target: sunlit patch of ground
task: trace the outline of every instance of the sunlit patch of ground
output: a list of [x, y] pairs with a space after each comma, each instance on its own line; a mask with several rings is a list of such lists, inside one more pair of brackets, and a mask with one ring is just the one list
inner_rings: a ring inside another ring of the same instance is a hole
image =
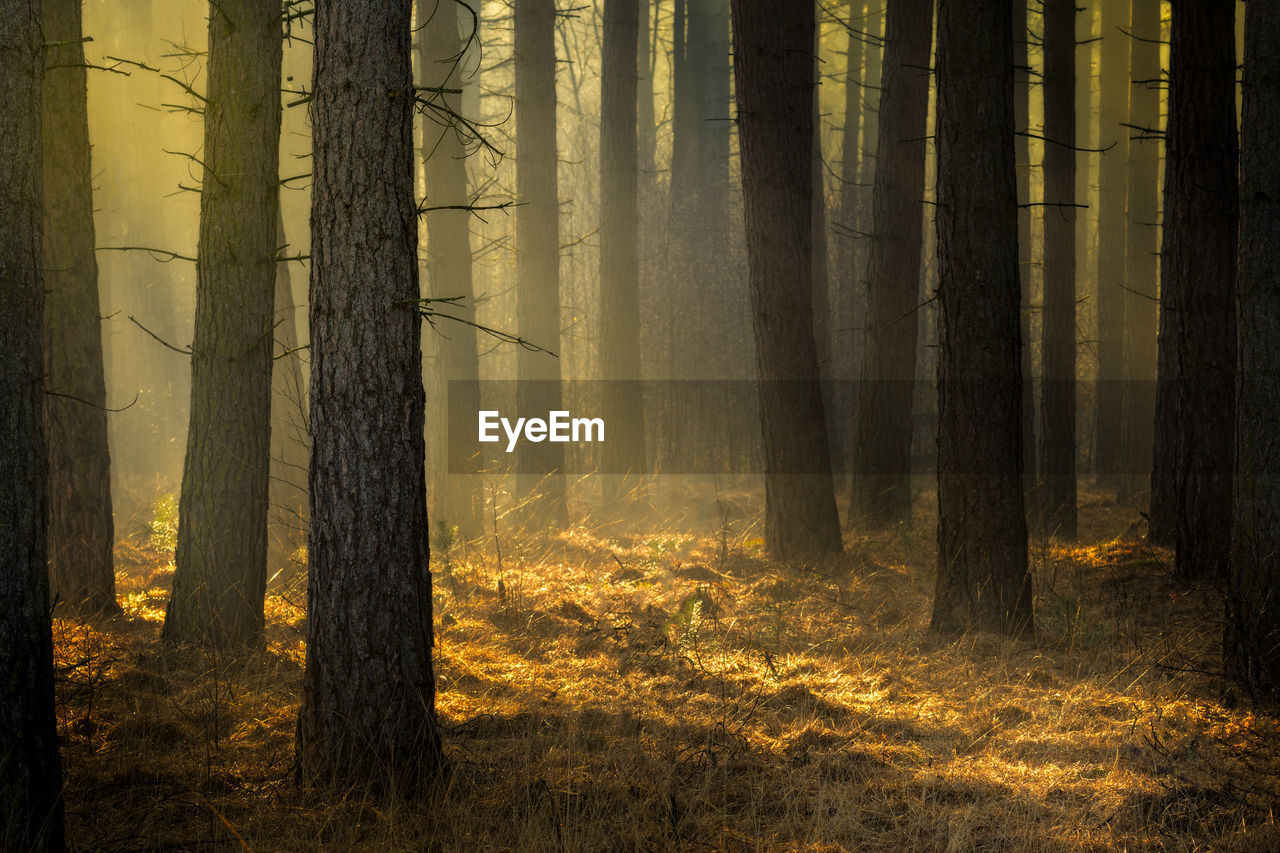
[[640, 850], [907, 850], [1279, 849], [1280, 724], [1236, 699], [1216, 678], [1220, 601], [1212, 591], [1185, 588], [1168, 581], [1168, 554], [1133, 539], [1129, 512], [1103, 500], [1084, 500], [1084, 527], [1100, 537], [1077, 546], [1033, 544], [1038, 638], [1014, 643], [985, 635], [945, 641], [927, 632], [933, 561], [932, 496], [923, 494], [917, 527], [847, 537], [847, 556], [815, 566], [782, 566], [768, 560], [748, 514], [698, 537], [678, 529], [622, 534], [598, 523], [554, 537], [492, 537], [434, 553], [440, 716], [452, 769], [437, 793], [421, 802], [381, 804], [357, 792], [319, 794], [292, 784], [292, 749], [303, 659], [305, 581], [297, 574], [277, 578], [267, 601], [267, 648], [243, 662], [157, 643], [168, 583], [163, 548], [124, 567], [125, 618], [95, 627], [60, 618], [55, 625], [71, 842], [80, 849]]

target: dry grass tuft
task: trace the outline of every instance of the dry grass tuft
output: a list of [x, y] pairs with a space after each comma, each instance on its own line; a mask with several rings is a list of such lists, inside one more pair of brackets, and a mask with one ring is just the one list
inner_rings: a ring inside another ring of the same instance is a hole
[[766, 560], [750, 515], [707, 536], [676, 529], [633, 533], [583, 526], [563, 535], [503, 541], [500, 566], [489, 542], [458, 544], [436, 577], [439, 707], [451, 769], [432, 796], [416, 802], [379, 802], [356, 791], [328, 793], [298, 788], [291, 780], [293, 737], [303, 657], [300, 578], [278, 579], [269, 599], [267, 648], [243, 661], [158, 644], [170, 566], [162, 543], [129, 541], [120, 546], [125, 617], [100, 625], [55, 620], [60, 718], [68, 773], [69, 836], [77, 849], [430, 850], [922, 850], [1280, 849], [1280, 830], [1273, 815], [1280, 795], [1280, 722], [1236, 702], [1216, 677], [1220, 601], [1214, 592], [1176, 586], [1168, 578], [1168, 554], [1120, 536], [1132, 519], [1102, 499], [1084, 501], [1085, 526], [1097, 539], [1075, 548], [1037, 542], [1033, 549], [1039, 628], [1035, 643], [972, 635], [950, 642], [927, 633], [934, 537], [926, 499], [915, 528], [849, 537], [846, 557], [816, 567], [782, 566]]

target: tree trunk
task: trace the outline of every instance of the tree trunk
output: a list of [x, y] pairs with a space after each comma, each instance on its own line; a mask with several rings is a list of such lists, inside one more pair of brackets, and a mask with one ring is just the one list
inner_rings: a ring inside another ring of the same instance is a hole
[[[1031, 207], [1018, 208], [1018, 240], [1020, 295], [1020, 361], [1024, 386], [1021, 403], [1023, 486], [1026, 496], [1033, 498], [1038, 475], [1035, 421], [1035, 400], [1032, 365], [1033, 339], [1031, 322], [1033, 269], [1032, 262]], [[1019, 204], [1029, 204], [1031, 196], [1031, 164], [1029, 139], [1030, 71], [1029, 44], [1031, 39], [1027, 17], [1027, 0], [1013, 0], [1014, 80], [1014, 102], [1016, 138], [1015, 149], [1017, 168], [1017, 191]]]
[[[292, 283], [291, 262], [277, 262], [274, 301], [274, 335], [275, 347], [272, 370], [271, 433], [271, 462], [268, 561], [270, 569], [294, 568], [293, 556], [298, 549], [305, 546], [308, 529], [307, 471], [310, 453], [310, 433], [307, 421], [307, 403], [301, 358], [299, 354], [298, 301]], [[282, 211], [277, 211], [277, 245], [288, 255], [298, 255], [301, 248], [289, 244], [284, 225]]]
[[1238, 295], [1239, 357], [1235, 505], [1230, 583], [1227, 598], [1224, 655], [1226, 673], [1258, 698], [1280, 699], [1280, 500], [1280, 445], [1275, 438], [1275, 417], [1280, 408], [1280, 162], [1275, 155], [1280, 139], [1280, 5], [1257, 2], [1246, 4], [1241, 153], [1241, 191]]
[[1044, 533], [1067, 541], [1077, 538], [1075, 451], [1076, 309], [1076, 211], [1074, 207], [1076, 186], [1075, 31], [1075, 0], [1046, 0], [1044, 10], [1044, 124], [1046, 141], [1044, 159], [1045, 203], [1042, 209], [1045, 246], [1044, 267], [1042, 426], [1037, 522]]
[[[480, 410], [479, 365], [476, 329], [466, 325], [454, 324], [442, 330], [439, 367], [449, 398], [435, 424], [443, 433], [432, 468], [434, 488], [433, 518], [436, 524], [456, 525], [462, 536], [472, 538], [483, 533], [483, 459], [478, 456], [450, 460], [448, 435], [470, 435], [475, 428], [476, 413]], [[469, 211], [436, 209], [427, 214], [427, 278], [430, 295], [437, 298], [462, 297], [444, 311], [466, 322], [476, 322]], [[424, 126], [424, 143], [427, 207], [469, 205], [466, 158], [470, 134], [448, 116], [431, 111]], [[423, 86], [454, 90], [464, 88], [463, 53], [468, 43], [470, 21], [465, 32], [459, 29], [458, 6], [451, 2], [434, 5], [424, 2], [419, 5], [420, 14], [427, 15], [419, 53]], [[442, 91], [427, 96], [455, 116], [462, 111], [462, 94]]]
[[[658, 14], [661, 10], [661, 0], [638, 0], [637, 29], [637, 64], [638, 86], [637, 123], [638, 167], [646, 182], [651, 182], [656, 168], [656, 131], [654, 105], [655, 91], [654, 85], [655, 47], [651, 34], [656, 37]], [[651, 28], [651, 14], [654, 18]]]
[[166, 640], [205, 642], [221, 647], [254, 643], [262, 632], [266, 569], [272, 356], [279, 172], [281, 35], [279, 4], [268, 0], [226, 0], [210, 6], [208, 81], [205, 109], [204, 162], [197, 269], [197, 298], [189, 432], [180, 500], [174, 583], [163, 632]]
[[[604, 388], [604, 419], [611, 431], [603, 449], [602, 469], [606, 475], [644, 473], [646, 468], [644, 416], [641, 392], [635, 382], [641, 379], [640, 362], [639, 307], [637, 99], [636, 50], [639, 0], [606, 0], [604, 8], [600, 158], [601, 234], [600, 281], [600, 338], [601, 378], [608, 381]], [[604, 484], [610, 497], [616, 497], [625, 482], [608, 475]]]
[[859, 404], [856, 450], [854, 514], [874, 524], [890, 524], [909, 520], [911, 513], [912, 412], [915, 383], [923, 225], [922, 201], [925, 181], [926, 135], [934, 0], [890, 0], [887, 8], [883, 87], [879, 108], [879, 138], [873, 195], [874, 229], [867, 275], [868, 326]]
[[410, 14], [411, 0], [370, 0], [364, 3], [323, 2], [317, 5], [312, 111], [315, 177], [312, 202], [311, 349], [311, 525], [306, 664], [298, 729], [298, 764], [304, 774], [335, 783], [411, 789], [434, 776], [442, 761], [435, 711], [431, 577], [429, 571], [424, 461], [424, 396], [422, 388], [417, 269]]
[[[553, 0], [515, 0], [515, 66], [517, 145], [517, 195], [522, 204], [516, 214], [518, 265], [518, 328], [520, 336], [544, 348], [560, 351], [559, 225], [556, 131], [555, 50], [554, 40], [556, 8]], [[564, 527], [568, 522], [563, 443], [524, 443], [519, 450], [519, 494], [527, 503], [526, 519], [540, 527]], [[521, 350], [518, 355], [518, 409], [522, 417], [546, 417], [547, 412], [561, 408], [560, 360], [543, 352]]]
[[1027, 538], [1023, 499], [1016, 170], [1014, 153], [1013, 12], [1010, 0], [939, 0], [936, 67], [937, 96], [939, 303], [939, 543], [937, 584], [931, 628], [948, 633], [977, 628], [1017, 636], [1033, 632], [1031, 582], [1027, 570]]
[[1118, 492], [1124, 467], [1122, 452], [1122, 416], [1124, 392], [1124, 321], [1127, 163], [1131, 130], [1123, 125], [1128, 122], [1130, 89], [1129, 70], [1129, 4], [1121, 1], [1102, 4], [1102, 23], [1100, 99], [1100, 154], [1097, 273], [1098, 377], [1096, 386], [1095, 461], [1101, 486]]
[[1211, 0], [1178, 0], [1172, 8], [1170, 96], [1166, 142], [1159, 354], [1151, 523], [1152, 541], [1173, 543], [1176, 549], [1175, 573], [1182, 578], [1225, 578], [1230, 544], [1233, 463], [1234, 459], [1236, 327], [1234, 305], [1238, 212], [1234, 20], [1234, 4]]
[[49, 605], [49, 577], [46, 557], [47, 463], [41, 410], [43, 386], [42, 319], [44, 291], [41, 225], [42, 221], [41, 84], [44, 61], [40, 3], [0, 0], [0, 161], [0, 305], [5, 306], [5, 320], [0, 325], [0, 352], [5, 353], [5, 369], [0, 372], [0, 410], [3, 414], [3, 430], [0, 434], [0, 685], [0, 850], [62, 851], [63, 847], [62, 773], [58, 753]]
[[1162, 72], [1160, 58], [1161, 0], [1132, 0], [1131, 14], [1129, 134], [1125, 268], [1124, 323], [1125, 393], [1122, 416], [1125, 477], [1122, 496], [1128, 500], [1149, 489], [1152, 466], [1156, 387], [1158, 289], [1160, 237], [1160, 202], [1158, 180], [1161, 149], [1160, 125]]
[[734, 0], [732, 7], [742, 174], [766, 477], [766, 545], [776, 559], [841, 552], [842, 544], [833, 488], [813, 328], [811, 267], [813, 40], [815, 22], [812, 3], [796, 7], [782, 0]]
[[94, 231], [90, 149], [80, 0], [45, 0], [43, 13], [44, 37], [47, 49], [43, 96], [44, 245], [45, 271], [44, 355], [47, 386], [52, 393], [44, 395], [43, 414], [49, 457], [49, 512], [48, 549], [51, 595], [78, 613], [112, 615], [121, 611], [115, 594], [113, 550], [114, 537], [101, 321]]

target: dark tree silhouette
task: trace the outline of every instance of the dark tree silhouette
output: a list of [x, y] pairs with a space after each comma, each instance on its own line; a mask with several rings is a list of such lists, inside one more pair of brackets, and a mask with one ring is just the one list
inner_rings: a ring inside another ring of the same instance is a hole
[[416, 208], [413, 189], [413, 91], [409, 0], [323, 1], [316, 6], [312, 113], [315, 174], [311, 218], [311, 421], [313, 433], [306, 667], [298, 729], [298, 759], [302, 773], [329, 782], [410, 789], [434, 775], [441, 762], [432, 656], [433, 635], [424, 467], [424, 399], [421, 370]]
[[1033, 630], [1031, 583], [1027, 570], [1027, 537], [1022, 486], [1022, 445], [1016, 178], [1014, 153], [1013, 12], [1010, 0], [939, 0], [937, 30], [937, 99], [939, 300], [941, 304], [939, 339], [939, 540], [937, 584], [932, 621], [933, 630], [952, 633], [974, 627], [1017, 636]]
[[[640, 379], [639, 291], [636, 49], [639, 3], [635, 0], [606, 0], [604, 7], [600, 157], [601, 234], [599, 328], [600, 338], [601, 378], [608, 381], [603, 402], [604, 419], [611, 429], [603, 450], [603, 469], [608, 475], [645, 472], [645, 423], [642, 396], [637, 386], [622, 383]], [[605, 488], [614, 492], [625, 482], [609, 476]]]
[[812, 122], [814, 9], [808, 2], [796, 8], [783, 0], [734, 0], [732, 7], [736, 84], [746, 224], [766, 476], [766, 544], [771, 554], [780, 559], [841, 551], [842, 545], [834, 495], [814, 338], [811, 301]]
[[1076, 409], [1075, 396], [1076, 368], [1076, 229], [1075, 188], [1076, 181], [1075, 38], [1075, 0], [1044, 0], [1044, 134], [1046, 138], [1044, 160], [1045, 204], [1043, 208], [1044, 266], [1042, 425], [1039, 478], [1035, 519], [1043, 532], [1069, 541], [1077, 537], [1075, 442]]
[[42, 125], [43, 147], [45, 291], [44, 354], [47, 389], [43, 413], [49, 457], [49, 514], [48, 547], [51, 596], [82, 613], [111, 615], [120, 611], [115, 592], [113, 548], [114, 537], [101, 320], [94, 230], [85, 64], [80, 0], [46, 0], [43, 6], [44, 37], [46, 45]]
[[1125, 392], [1122, 417], [1124, 465], [1123, 497], [1131, 499], [1149, 489], [1153, 452], [1157, 349], [1157, 292], [1160, 240], [1160, 204], [1158, 180], [1160, 153], [1160, 88], [1163, 82], [1160, 58], [1161, 0], [1131, 0], [1129, 134], [1125, 263], [1124, 326]]
[[932, 42], [933, 0], [890, 0], [886, 13], [883, 87], [878, 110], [879, 139], [873, 193], [874, 228], [867, 274], [867, 334], [858, 414], [853, 515], [879, 525], [909, 520], [911, 512], [910, 474], [913, 400], [915, 383], [923, 219], [930, 52]]
[[[515, 89], [517, 195], [522, 205], [516, 212], [516, 237], [518, 256], [518, 330], [521, 337], [541, 347], [558, 352], [560, 347], [559, 216], [556, 131], [557, 127], [555, 31], [556, 11], [554, 0], [515, 0]], [[519, 494], [528, 501], [526, 517], [537, 524], [561, 527], [568, 523], [563, 443], [524, 443], [520, 449]], [[518, 407], [523, 417], [545, 417], [547, 412], [561, 408], [560, 367], [558, 359], [546, 353], [521, 349], [518, 355]]]
[[1276, 440], [1275, 417], [1280, 408], [1280, 158], [1275, 157], [1280, 138], [1280, 5], [1255, 1], [1246, 5], [1240, 188], [1240, 229], [1238, 287], [1239, 375], [1234, 524], [1224, 650], [1226, 672], [1257, 695], [1280, 699], [1280, 521], [1280, 444]]
[[5, 367], [0, 373], [0, 407], [5, 425], [0, 434], [0, 805], [0, 850], [62, 851], [63, 845], [62, 774], [58, 755], [46, 550], [47, 469], [41, 411], [43, 386], [42, 313], [44, 298], [42, 235], [41, 81], [44, 59], [40, 4], [26, 0], [0, 0], [0, 155], [0, 305], [5, 306], [5, 320], [0, 325], [0, 352], [5, 353]]
[[1038, 468], [1035, 420], [1035, 399], [1032, 381], [1033, 338], [1031, 321], [1032, 293], [1032, 209], [1029, 205], [1032, 167], [1029, 140], [1030, 72], [1028, 15], [1027, 0], [1013, 0], [1014, 86], [1015, 129], [1019, 132], [1015, 145], [1018, 201], [1026, 206], [1018, 210], [1018, 238], [1021, 309], [1019, 314], [1021, 339], [1020, 360], [1024, 386], [1022, 398], [1023, 484], [1026, 495], [1033, 500]]
[[279, 3], [272, 0], [226, 0], [210, 6], [208, 84], [203, 106], [205, 115], [195, 334], [193, 346], [190, 422], [180, 501], [173, 593], [165, 618], [164, 637], [172, 641], [198, 641], [224, 646], [252, 643], [262, 634], [266, 574], [271, 392], [279, 171], [281, 35]]
[[1159, 361], [1150, 519], [1152, 541], [1174, 543], [1176, 573], [1183, 578], [1223, 577], [1229, 559], [1235, 426], [1236, 323], [1234, 305], [1238, 212], [1235, 77], [1234, 4], [1207, 0], [1178, 0], [1172, 7], [1170, 88], [1166, 144], [1160, 310]]

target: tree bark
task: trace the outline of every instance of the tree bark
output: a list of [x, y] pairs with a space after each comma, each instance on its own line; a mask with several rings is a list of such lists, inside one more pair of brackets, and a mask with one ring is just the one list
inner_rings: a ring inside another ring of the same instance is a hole
[[1276, 438], [1275, 413], [1280, 410], [1280, 162], [1275, 155], [1280, 139], [1280, 5], [1256, 1], [1246, 5], [1241, 152], [1241, 189], [1238, 288], [1239, 356], [1235, 499], [1231, 569], [1226, 608], [1224, 659], [1226, 673], [1258, 698], [1280, 699], [1280, 499], [1280, 442]]
[[[604, 8], [600, 158], [601, 230], [600, 289], [600, 338], [601, 378], [605, 380], [603, 407], [604, 419], [611, 431], [603, 449], [603, 469], [606, 475], [622, 474], [641, 475], [646, 465], [643, 399], [636, 381], [641, 379], [639, 317], [638, 186], [636, 45], [639, 10], [639, 0], [606, 0]], [[610, 475], [604, 483], [609, 497], [617, 498], [624, 482]]]
[[1127, 163], [1131, 130], [1123, 125], [1128, 122], [1130, 89], [1129, 70], [1129, 4], [1123, 1], [1102, 4], [1102, 25], [1100, 93], [1101, 159], [1099, 170], [1098, 248], [1097, 265], [1098, 380], [1096, 385], [1095, 460], [1101, 486], [1119, 492], [1124, 467], [1122, 418], [1124, 391], [1124, 323]]
[[876, 525], [908, 521], [911, 514], [911, 483], [912, 419], [915, 382], [923, 228], [922, 202], [925, 182], [926, 134], [934, 0], [891, 0], [887, 5], [883, 86], [879, 107], [879, 138], [873, 194], [874, 229], [867, 275], [868, 327], [858, 410], [854, 514]]
[[205, 106], [204, 164], [197, 269], [197, 305], [193, 349], [190, 421], [180, 500], [174, 583], [163, 632], [166, 640], [205, 642], [221, 647], [254, 643], [261, 636], [266, 576], [271, 387], [279, 170], [281, 36], [279, 5], [271, 0], [223, 0], [210, 6], [208, 82]]
[[1175, 573], [1182, 578], [1223, 578], [1229, 557], [1234, 450], [1236, 330], [1234, 304], [1238, 211], [1234, 20], [1234, 4], [1208, 0], [1178, 0], [1174, 3], [1171, 36], [1170, 100], [1166, 144], [1160, 316], [1159, 359], [1150, 537], [1157, 542], [1172, 542], [1176, 550]]
[[1036, 521], [1043, 532], [1067, 541], [1077, 538], [1075, 446], [1076, 407], [1075, 394], [1076, 366], [1076, 207], [1076, 145], [1075, 0], [1046, 0], [1044, 8], [1044, 161], [1045, 203], [1042, 209], [1045, 246], [1044, 267], [1042, 422], [1040, 465]]
[[[470, 435], [480, 406], [479, 365], [476, 329], [455, 323], [441, 333], [439, 367], [450, 399], [435, 424], [443, 433], [432, 470], [434, 487], [432, 514], [436, 524], [457, 525], [460, 534], [471, 539], [483, 533], [483, 459], [477, 456], [450, 460], [448, 435]], [[469, 211], [436, 209], [427, 214], [427, 281], [430, 294], [437, 298], [461, 297], [459, 302], [447, 308], [448, 313], [470, 324], [476, 321]], [[469, 133], [449, 116], [462, 113], [462, 94], [441, 92], [428, 95], [448, 113], [430, 112], [424, 127], [424, 142], [427, 206], [468, 206], [467, 147], [471, 140]], [[469, 25], [465, 34], [459, 27], [458, 5], [450, 0], [434, 5], [429, 2], [419, 4], [420, 14], [427, 15], [419, 54], [424, 86], [446, 89], [464, 89], [462, 57], [468, 43]]]
[[1031, 36], [1028, 25], [1027, 0], [1013, 0], [1014, 84], [1015, 129], [1019, 132], [1015, 144], [1017, 171], [1017, 191], [1019, 204], [1029, 205], [1018, 210], [1018, 238], [1020, 294], [1020, 361], [1024, 386], [1021, 402], [1023, 487], [1028, 498], [1033, 499], [1038, 476], [1034, 386], [1032, 365], [1033, 339], [1031, 322], [1033, 277], [1030, 193], [1032, 168], [1029, 143], [1030, 69], [1029, 45]]
[[0, 325], [0, 352], [5, 353], [5, 369], [0, 372], [0, 573], [0, 747], [0, 849], [60, 851], [64, 848], [62, 786], [55, 713], [47, 554], [47, 464], [42, 415], [43, 372], [42, 313], [44, 299], [42, 221], [41, 87], [44, 59], [40, 3], [0, 0], [0, 163], [0, 304], [5, 306], [5, 320]]
[[311, 347], [311, 525], [306, 668], [298, 729], [298, 756], [301, 773], [327, 782], [411, 790], [436, 774], [442, 761], [435, 711], [431, 577], [429, 571], [424, 460], [424, 396], [422, 387], [416, 243], [410, 14], [411, 0], [371, 0], [361, 4], [324, 0], [317, 5], [312, 111], [315, 177], [312, 202]]
[[44, 249], [45, 271], [44, 362], [49, 393], [44, 396], [43, 414], [49, 457], [49, 512], [48, 549], [51, 596], [83, 615], [113, 615], [121, 611], [115, 595], [113, 550], [114, 536], [101, 321], [93, 214], [92, 174], [87, 112], [86, 74], [79, 0], [45, 0], [43, 12], [44, 36], [47, 45], [43, 94]]
[[771, 554], [779, 560], [841, 551], [842, 545], [833, 489], [813, 327], [811, 266], [813, 42], [815, 21], [812, 3], [796, 7], [784, 0], [734, 0], [732, 6], [736, 83], [746, 225], [766, 477], [766, 544]]
[[1160, 202], [1158, 181], [1161, 151], [1160, 118], [1161, 63], [1160, 58], [1161, 0], [1132, 0], [1131, 10], [1129, 123], [1130, 141], [1127, 169], [1124, 322], [1127, 333], [1124, 343], [1125, 389], [1122, 418], [1125, 474], [1122, 497], [1130, 499], [1146, 491], [1149, 505], [1150, 474], [1152, 469], [1156, 387], [1158, 292], [1160, 233]]
[[[518, 263], [518, 328], [520, 336], [546, 349], [560, 351], [559, 218], [556, 133], [555, 44], [555, 0], [515, 0], [515, 65], [517, 144], [517, 195], [523, 205], [516, 212]], [[568, 522], [563, 443], [524, 443], [519, 450], [519, 493], [526, 502], [526, 520], [540, 527], [564, 527]], [[560, 360], [543, 352], [521, 350], [518, 355], [518, 408], [522, 417], [546, 417], [547, 412], [561, 408]]]
[[1023, 499], [1016, 171], [1014, 154], [1013, 11], [1010, 0], [939, 0], [937, 30], [937, 97], [939, 301], [939, 553], [932, 629], [949, 634], [975, 628], [1019, 636], [1033, 632], [1031, 582], [1027, 570], [1027, 538]]

